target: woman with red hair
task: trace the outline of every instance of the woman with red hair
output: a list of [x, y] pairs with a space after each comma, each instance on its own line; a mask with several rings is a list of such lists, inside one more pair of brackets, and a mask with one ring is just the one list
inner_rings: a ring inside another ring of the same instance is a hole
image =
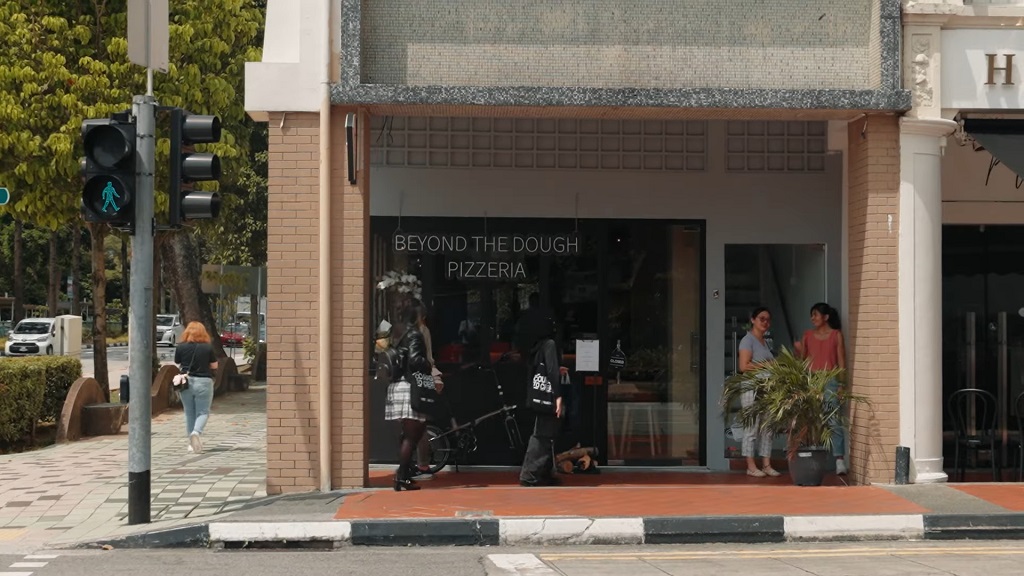
[[174, 363], [178, 365], [180, 371], [188, 375], [188, 386], [179, 392], [185, 415], [186, 431], [189, 441], [188, 452], [202, 453], [202, 443], [200, 438], [207, 423], [214, 393], [213, 372], [218, 366], [211, 343], [211, 337], [202, 323], [193, 321], [188, 324], [175, 351]]

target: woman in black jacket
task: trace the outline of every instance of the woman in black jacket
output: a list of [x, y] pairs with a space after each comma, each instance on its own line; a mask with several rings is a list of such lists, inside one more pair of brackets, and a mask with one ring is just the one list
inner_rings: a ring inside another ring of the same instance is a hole
[[388, 387], [385, 420], [401, 420], [402, 432], [400, 451], [399, 466], [394, 479], [394, 491], [416, 490], [420, 488], [410, 477], [409, 473], [414, 452], [419, 441], [426, 429], [426, 417], [412, 408], [412, 395], [415, 391], [411, 383], [416, 383], [416, 374], [423, 375], [432, 382], [431, 365], [427, 353], [424, 336], [419, 329], [419, 322], [424, 310], [420, 301], [410, 301], [401, 312], [399, 328], [404, 331], [397, 336], [399, 359], [396, 376]]

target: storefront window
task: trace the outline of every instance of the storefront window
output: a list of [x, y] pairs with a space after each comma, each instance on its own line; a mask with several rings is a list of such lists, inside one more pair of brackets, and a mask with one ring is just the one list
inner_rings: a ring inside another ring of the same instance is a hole
[[[560, 448], [581, 444], [599, 447], [604, 462], [623, 464], [693, 465], [701, 462], [700, 406], [703, 393], [703, 305], [702, 300], [703, 248], [701, 227], [673, 223], [640, 221], [431, 218], [376, 218], [372, 219], [374, 278], [391, 270], [416, 276], [428, 311], [436, 365], [445, 374], [447, 402], [457, 422], [465, 422], [500, 406], [496, 383], [501, 385], [507, 403], [523, 404], [530, 371], [529, 343], [519, 327], [524, 313], [534, 304], [552, 311], [559, 329], [558, 340], [570, 378], [560, 388], [567, 410]], [[522, 457], [508, 448], [501, 421], [479, 427], [480, 447], [471, 463], [513, 465]], [[383, 390], [373, 390], [372, 458], [377, 461], [393, 461], [395, 437], [383, 421]], [[395, 319], [401, 294], [377, 294], [374, 325], [387, 315]], [[522, 408], [517, 417], [525, 437], [532, 428], [532, 414]], [[611, 357], [622, 353], [624, 365]]]

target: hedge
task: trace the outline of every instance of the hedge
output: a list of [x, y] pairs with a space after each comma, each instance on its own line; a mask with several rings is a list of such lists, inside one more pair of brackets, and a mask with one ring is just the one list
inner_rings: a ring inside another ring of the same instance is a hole
[[66, 356], [41, 356], [36, 357], [8, 358], [0, 359], [0, 366], [13, 365], [18, 364], [36, 366], [44, 370], [44, 397], [42, 406], [37, 413], [39, 421], [58, 421], [68, 392], [73, 383], [82, 376], [81, 361], [77, 358]]
[[67, 395], [71, 387], [76, 380], [82, 377], [82, 369], [81, 362], [78, 358], [67, 356], [54, 356], [50, 357], [42, 357], [26, 358], [31, 362], [35, 362], [43, 366], [46, 372], [46, 386], [43, 405], [39, 418], [42, 421], [58, 421]]
[[32, 425], [38, 418], [43, 406], [46, 377], [46, 369], [39, 363], [5, 360], [0, 363], [0, 442], [9, 443], [17, 441], [32, 429]]

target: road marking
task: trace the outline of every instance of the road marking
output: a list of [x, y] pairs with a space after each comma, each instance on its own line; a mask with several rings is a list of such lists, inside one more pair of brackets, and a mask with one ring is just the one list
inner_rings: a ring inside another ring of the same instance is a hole
[[46, 566], [48, 562], [16, 562], [9, 566], [12, 568], [41, 568]]
[[30, 576], [34, 573], [30, 572], [0, 572], [0, 576]]
[[35, 554], [31, 555], [24, 556], [26, 560], [50, 560], [55, 559], [59, 556], [56, 554]]
[[518, 576], [558, 576], [559, 573], [549, 567], [533, 554], [494, 554], [486, 556], [487, 576], [499, 576], [503, 575]]
[[941, 555], [979, 555], [996, 553], [1011, 555], [1023, 555], [1024, 550], [993, 547], [915, 547], [913, 548], [839, 548], [816, 550], [772, 550], [766, 551], [748, 550], [700, 551], [685, 551], [654, 553], [589, 553], [543, 554], [542, 558], [547, 561], [582, 560], [669, 560], [729, 557], [749, 559], [784, 558], [806, 558], [896, 556], [915, 556], [932, 554]]

